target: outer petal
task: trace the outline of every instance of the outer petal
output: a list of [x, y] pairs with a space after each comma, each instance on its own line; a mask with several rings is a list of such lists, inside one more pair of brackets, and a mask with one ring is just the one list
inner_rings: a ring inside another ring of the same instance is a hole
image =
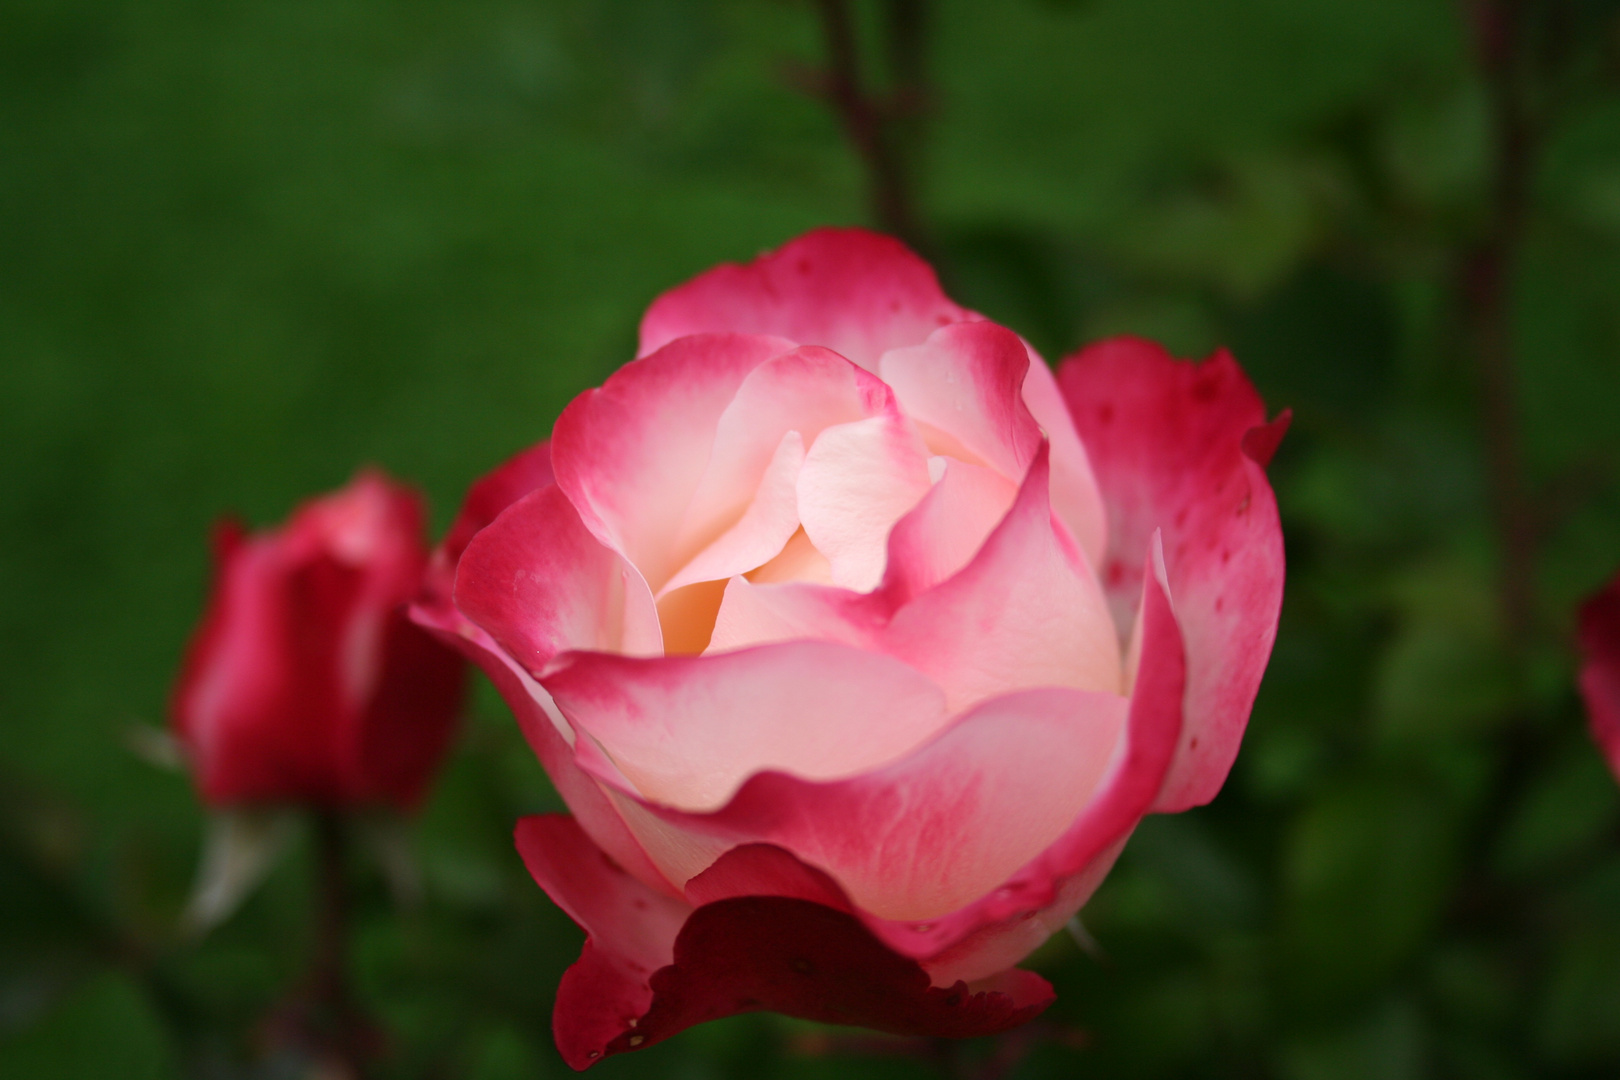
[[653, 866], [598, 783], [575, 764], [573, 752], [574, 735], [546, 692], [484, 632], [452, 606], [425, 601], [410, 608], [411, 619], [479, 665], [511, 708], [523, 734], [559, 793], [591, 840], [620, 866], [653, 889], [673, 896], [679, 893]]
[[683, 338], [619, 370], [602, 385], [577, 397], [558, 419], [552, 438], [552, 461], [558, 483], [593, 536], [632, 562], [656, 590], [676, 570], [674, 544], [690, 501], [709, 462], [719, 419], [749, 372], [769, 358], [792, 349], [791, 343], [767, 337], [719, 333]]
[[829, 779], [855, 775], [898, 758], [938, 731], [947, 719], [943, 694], [930, 679], [887, 657], [827, 642], [795, 642], [706, 657], [671, 657], [639, 660], [597, 653], [570, 653], [544, 679], [545, 686], [575, 729], [591, 737], [577, 747], [583, 761], [606, 778], [614, 775], [595, 757], [598, 747], [644, 799], [689, 810], [709, 811], [725, 804], [748, 777], [771, 768], [809, 779]]
[[539, 672], [558, 652], [581, 648], [654, 655], [662, 651], [657, 612], [644, 579], [622, 557], [602, 545], [584, 527], [572, 504], [557, 485], [526, 495], [475, 536], [458, 563], [455, 604], [529, 673]]
[[442, 542], [431, 556], [424, 592], [441, 594], [447, 601], [453, 591], [455, 570], [461, 555], [475, 534], [494, 520], [502, 510], [524, 496], [553, 483], [549, 440], [545, 440], [514, 455], [495, 469], [478, 479], [470, 488], [456, 517]]
[[560, 984], [552, 1022], [559, 1051], [573, 1068], [582, 1069], [600, 1057], [607, 1043], [637, 1021], [652, 1004], [651, 975], [673, 962], [675, 939], [692, 908], [684, 902], [658, 893], [619, 869], [593, 844], [573, 819], [558, 814], [521, 818], [515, 832], [516, 847], [537, 884], [588, 934], [580, 959], [566, 971]]
[[866, 921], [890, 947], [904, 954], [924, 959], [937, 981], [956, 978], [974, 979], [996, 971], [1032, 950], [1077, 910], [1102, 879], [1137, 822], [1148, 812], [1162, 786], [1180, 738], [1186, 669], [1181, 637], [1163, 584], [1162, 561], [1157, 559], [1142, 584], [1142, 656], [1124, 735], [1092, 800], [1058, 840], [987, 895], [948, 916], [926, 923]]
[[639, 354], [644, 356], [685, 335], [721, 331], [775, 335], [801, 344], [826, 346], [873, 372], [887, 349], [920, 343], [939, 326], [980, 318], [946, 299], [931, 268], [897, 240], [858, 229], [821, 228], [806, 234], [746, 265], [724, 264], [657, 298], [642, 320]]
[[[1176, 361], [1155, 344], [1123, 338], [1092, 346], [1064, 362], [1058, 378], [1106, 499], [1110, 535], [1102, 582], [1111, 591], [1117, 618], [1126, 625], [1134, 597], [1120, 586], [1137, 578], [1154, 531], [1163, 529], [1169, 586], [1187, 648], [1188, 682], [1183, 743], [1155, 811], [1172, 812], [1209, 801], [1217, 793], [1234, 759], [1275, 636], [1284, 576], [1283, 545], [1274, 497], [1260, 464], [1244, 450], [1245, 434], [1265, 424], [1263, 404], [1229, 353], [1220, 352], [1200, 366]], [[1257, 451], [1276, 444], [1271, 433], [1252, 444]]]
[[[927, 920], [955, 911], [989, 892], [1057, 839], [1086, 806], [1108, 767], [1126, 717], [1127, 702], [1117, 696], [1058, 689], [1019, 692], [984, 703], [903, 759], [850, 779], [818, 782], [771, 772], [754, 775], [722, 810], [702, 816], [650, 805], [646, 809], [684, 836], [733, 844], [762, 842], [778, 845], [832, 875], [862, 910], [885, 920]], [[645, 845], [671, 841], [637, 832]]]
[[1581, 608], [1579, 622], [1579, 643], [1585, 659], [1578, 678], [1588, 711], [1593, 735], [1616, 774], [1620, 778], [1620, 576], [1589, 600]]
[[233, 538], [220, 542], [222, 559], [209, 609], [188, 654], [174, 700], [175, 730], [190, 750], [201, 795], [209, 803], [300, 801], [330, 804], [342, 801], [344, 793], [335, 753], [340, 730], [349, 722], [336, 662], [344, 633], [364, 591], [363, 573], [327, 557], [289, 568], [274, 537]]
[[695, 1024], [761, 1008], [822, 1022], [855, 1024], [896, 1034], [963, 1037], [992, 1034], [1033, 1019], [1054, 999], [1049, 984], [1031, 972], [1009, 972], [990, 988], [934, 987], [921, 966], [886, 949], [853, 916], [838, 908], [821, 875], [772, 849], [741, 849], [716, 868], [733, 883], [769, 881], [834, 902], [830, 905], [796, 895], [738, 895], [717, 879], [710, 889], [720, 897], [692, 910], [642, 887], [607, 861], [566, 817], [524, 818], [517, 828], [517, 846], [534, 878], [589, 934], [580, 958], [563, 977], [554, 1014], [554, 1031], [559, 1048], [571, 1068], [584, 1069], [602, 1057], [655, 1044]]

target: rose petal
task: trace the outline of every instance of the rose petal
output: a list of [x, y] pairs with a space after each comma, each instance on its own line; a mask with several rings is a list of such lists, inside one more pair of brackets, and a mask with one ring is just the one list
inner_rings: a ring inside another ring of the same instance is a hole
[[646, 1012], [653, 1000], [651, 974], [673, 962], [676, 937], [692, 910], [686, 903], [660, 894], [620, 870], [594, 845], [574, 820], [561, 814], [521, 818], [514, 833], [517, 850], [534, 879], [588, 936], [579, 960], [567, 970], [560, 984], [552, 1022], [559, 1051], [573, 1068], [582, 1069], [601, 1056], [604, 1045]]
[[[974, 992], [962, 983], [938, 988], [916, 962], [890, 952], [852, 915], [838, 908], [838, 896], [823, 876], [776, 849], [743, 848], [727, 856], [708, 885], [719, 897], [694, 909], [646, 889], [603, 857], [568, 817], [548, 815], [521, 819], [515, 832], [518, 848], [533, 877], [588, 935], [579, 960], [563, 976], [552, 1020], [557, 1045], [568, 1065], [581, 1070], [606, 1056], [652, 1045], [695, 1024], [761, 1008], [820, 1022], [854, 1024], [902, 1035], [966, 1037], [992, 1034], [1030, 1020], [1054, 1000], [1050, 985], [1033, 973], [1011, 970]], [[723, 879], [772, 882], [809, 895], [732, 895]]]
[[804, 440], [798, 431], [791, 430], [782, 436], [741, 517], [671, 578], [661, 589], [663, 594], [698, 582], [723, 581], [733, 575], [759, 567], [779, 554], [799, 528], [797, 485], [805, 458]]
[[739, 896], [778, 896], [807, 900], [848, 913], [854, 910], [847, 896], [831, 877], [807, 865], [782, 848], [768, 844], [749, 844], [730, 849], [708, 868], [688, 881], [684, 890], [687, 899], [696, 906]]
[[552, 461], [557, 481], [594, 537], [628, 559], [654, 587], [660, 587], [677, 567], [674, 542], [692, 496], [710, 460], [717, 422], [748, 373], [764, 361], [793, 347], [780, 339], [736, 334], [707, 334], [680, 340], [619, 370], [600, 388], [587, 391], [572, 402], [557, 421], [552, 438]]
[[1019, 485], [992, 469], [953, 459], [935, 458], [944, 468], [943, 474], [917, 506], [897, 523], [889, 537], [885, 590], [897, 600], [917, 595], [952, 576], [971, 561], [1014, 504]]
[[991, 1035], [1029, 1022], [1056, 999], [1048, 982], [1032, 972], [1012, 970], [977, 991], [960, 982], [948, 987], [931, 986], [928, 974], [915, 962], [890, 952], [853, 916], [804, 899], [754, 895], [718, 901], [695, 910], [675, 942], [675, 963], [652, 976], [653, 1003], [633, 1028], [626, 1029], [601, 1051], [606, 1055], [649, 1046], [693, 1025], [743, 1012], [765, 1010], [824, 1023], [850, 1024], [898, 1035], [963, 1038]]
[[[825, 428], [894, 410], [893, 394], [880, 380], [827, 349], [807, 346], [763, 362], [747, 375], [717, 423], [711, 456], [689, 504], [675, 545], [679, 560], [687, 560], [746, 513], [787, 433], [796, 432], [807, 448]], [[724, 578], [754, 568], [777, 552], [791, 528], [761, 560], [729, 567], [712, 577]], [[678, 576], [688, 581], [701, 580], [685, 570]]]
[[1023, 691], [986, 702], [902, 759], [852, 778], [817, 782], [770, 771], [752, 776], [723, 809], [703, 816], [650, 805], [646, 810], [690, 838], [779, 845], [831, 875], [861, 910], [884, 920], [932, 919], [963, 907], [984, 895], [1041, 852], [1073, 822], [1108, 769], [1129, 707], [1119, 696], [1062, 689]]
[[884, 415], [831, 427], [822, 432], [808, 452], [799, 480], [799, 515], [810, 541], [829, 561], [835, 585], [864, 593], [882, 580], [889, 531], [930, 489], [926, 450], [913, 428], [895, 412]]
[[662, 651], [661, 633], [651, 592], [635, 568], [588, 533], [565, 493], [556, 485], [519, 499], [472, 539], [458, 565], [455, 604], [529, 673], [539, 672], [557, 653], [571, 649], [597, 649], [654, 656]]
[[642, 320], [639, 355], [644, 356], [685, 335], [721, 331], [774, 335], [805, 345], [822, 345], [875, 372], [880, 355], [891, 348], [920, 343], [939, 326], [980, 318], [946, 299], [930, 266], [894, 239], [858, 229], [820, 228], [746, 264], [724, 264], [657, 298]]
[[891, 350], [883, 355], [880, 369], [883, 380], [891, 386], [907, 417], [949, 437], [947, 441], [967, 450], [966, 455], [941, 446], [929, 445], [934, 453], [951, 454], [969, 463], [989, 466], [1013, 483], [1019, 483], [1042, 440], [1040, 431], [1021, 394], [1031, 360], [1021, 340], [1010, 331], [989, 322], [957, 323], [935, 331], [924, 344]]
[[1261, 467], [1242, 450], [1246, 433], [1266, 423], [1262, 402], [1235, 362], [1224, 350], [1200, 365], [1178, 362], [1153, 343], [1121, 338], [1092, 346], [1064, 362], [1058, 378], [1106, 499], [1110, 535], [1103, 577], [1122, 623], [1128, 623], [1135, 597], [1121, 586], [1137, 578], [1154, 531], [1162, 529], [1169, 582], [1188, 655], [1186, 722], [1173, 773], [1154, 810], [1169, 813], [1209, 801], [1217, 793], [1233, 761], [1275, 637], [1284, 576], [1283, 545], [1274, 497]]
[[465, 694], [467, 669], [463, 657], [411, 622], [403, 611], [394, 611], [387, 620], [383, 645], [384, 666], [376, 690], [358, 725], [343, 743], [349, 774], [360, 779], [356, 786], [358, 797], [366, 801], [388, 801], [405, 811], [418, 807], [438, 764], [458, 731], [460, 707]]
[[924, 958], [936, 977], [975, 978], [1000, 969], [1007, 955], [1026, 953], [1074, 914], [1103, 877], [1127, 837], [1158, 796], [1181, 736], [1186, 669], [1182, 641], [1165, 589], [1161, 559], [1153, 559], [1142, 584], [1143, 655], [1121, 743], [1091, 802], [1060, 838], [988, 894], [953, 913], [925, 923], [866, 919], [868, 925], [891, 947], [905, 955]]
[[591, 840], [619, 864], [651, 888], [676, 896], [676, 890], [651, 863], [620, 817], [597, 781], [578, 768], [573, 753], [574, 734], [544, 689], [524, 672], [489, 636], [453, 607], [426, 602], [413, 605], [408, 612], [413, 621], [481, 667], [512, 710], [522, 732], [557, 790]]
[[935, 733], [946, 719], [942, 694], [931, 681], [901, 663], [876, 654], [825, 642], [799, 642], [700, 658], [672, 657], [640, 660], [596, 653], [571, 654], [545, 677], [544, 684], [574, 728], [592, 737], [577, 747], [586, 769], [599, 769], [598, 748], [646, 800], [694, 811], [708, 811], [724, 804], [747, 777], [772, 768], [813, 780], [851, 776], [895, 759]]
[[800, 639], [811, 639], [839, 642], [859, 648], [871, 647], [881, 627], [871, 620], [875, 610], [860, 597], [851, 595], [848, 590], [800, 583], [756, 584], [737, 576], [727, 584], [708, 649], [710, 655], [744, 647]]
[[436, 574], [448, 570], [446, 591], [453, 586], [454, 568], [472, 537], [496, 518], [500, 512], [523, 496], [554, 483], [549, 440], [545, 440], [516, 454], [479, 479], [470, 487], [460, 510], [433, 559]]
[[[967, 567], [950, 579], [916, 597], [899, 610], [880, 638], [882, 649], [932, 676], [944, 689], [953, 712], [1012, 689], [1039, 686], [1059, 686], [1116, 693], [1122, 688], [1119, 640], [1101, 591], [1079, 555], [1066, 553], [1054, 528], [1048, 497], [1048, 455], [1043, 448], [1029, 470], [1014, 505]], [[912, 544], [896, 545], [896, 554], [913, 551]]]
[[1105, 505], [1087, 452], [1079, 437], [1053, 373], [1044, 360], [1031, 349], [1029, 369], [1023, 385], [1024, 401], [1051, 446], [1051, 494], [1053, 508], [1078, 542], [1094, 569], [1102, 565], [1106, 552], [1108, 525]]
[[1584, 662], [1580, 670], [1579, 683], [1588, 711], [1592, 733], [1616, 774], [1620, 778], [1620, 577], [1587, 600], [1580, 610], [1578, 636]]

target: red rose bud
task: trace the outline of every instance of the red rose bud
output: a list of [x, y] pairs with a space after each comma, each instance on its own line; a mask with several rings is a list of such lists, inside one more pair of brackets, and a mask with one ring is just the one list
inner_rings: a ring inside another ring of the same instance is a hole
[[232, 522], [217, 530], [215, 579], [204, 616], [190, 644], [172, 700], [173, 731], [187, 751], [201, 797], [212, 806], [252, 803], [311, 804], [326, 808], [381, 803], [406, 811], [417, 804], [454, 731], [466, 679], [463, 660], [407, 620], [403, 606], [417, 594], [427, 562], [420, 496], [374, 471], [364, 471], [342, 490], [303, 504], [281, 528], [249, 535]]

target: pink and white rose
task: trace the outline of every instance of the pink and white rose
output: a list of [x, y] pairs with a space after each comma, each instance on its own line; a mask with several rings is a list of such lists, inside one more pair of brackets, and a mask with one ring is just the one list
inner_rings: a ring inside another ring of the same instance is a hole
[[927, 265], [895, 241], [862, 231], [821, 229], [745, 265], [724, 265], [658, 298], [642, 321], [639, 357], [565, 409], [550, 439], [480, 481], [415, 615], [475, 658], [500, 688], [572, 813], [521, 821], [516, 844], [537, 881], [589, 934], [559, 990], [554, 1031], [574, 1068], [717, 1017], [756, 1008], [910, 1034], [983, 1035], [1029, 1019], [1052, 1000], [1047, 982], [1013, 966], [1073, 916], [1102, 879], [1140, 818], [1209, 802], [1230, 770], [1275, 636], [1283, 582], [1283, 541], [1264, 465], [1283, 433], [1229, 354], [1190, 365], [1141, 340], [1104, 341], [1065, 360], [1056, 376], [1018, 335], [950, 302]]

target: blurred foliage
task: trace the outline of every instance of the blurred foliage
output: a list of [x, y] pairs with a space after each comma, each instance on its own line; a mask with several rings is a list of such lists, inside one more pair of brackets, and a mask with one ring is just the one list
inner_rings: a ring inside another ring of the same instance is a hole
[[[1489, 474], [1458, 276], [1487, 225], [1493, 154], [1489, 101], [1458, 6], [1446, 0], [939, 0], [928, 45], [929, 94], [909, 148], [932, 255], [958, 298], [1021, 330], [1050, 357], [1108, 333], [1147, 334], [1188, 356], [1231, 345], [1273, 407], [1293, 406], [1296, 424], [1273, 466], [1291, 562], [1281, 636], [1235, 774], [1210, 807], [1145, 823], [1085, 915], [1097, 958], [1060, 936], [1031, 960], [1060, 990], [1050, 1021], [1085, 1031], [1083, 1047], [1039, 1039], [1013, 1077], [1592, 1078], [1620, 1074], [1620, 794], [1584, 737], [1568, 642], [1572, 605], [1620, 562], [1620, 13], [1612, 0], [1547, 0], [1568, 48], [1548, 85], [1529, 219], [1513, 260], [1511, 321], [1523, 455], [1536, 510], [1535, 624], [1521, 641], [1502, 624]], [[128, 752], [132, 727], [161, 721], [168, 683], [205, 589], [207, 524], [226, 509], [265, 523], [372, 461], [424, 487], [442, 529], [470, 480], [544, 434], [566, 400], [631, 355], [638, 312], [661, 288], [822, 223], [864, 221], [864, 177], [833, 116], [790, 76], [821, 59], [813, 5], [793, 0], [0, 0], [0, 952], [0, 1076], [282, 1077], [297, 1063], [258, 1060], [262, 1019], [302, 972], [309, 896], [307, 836], [233, 919], [198, 944], [176, 932], [204, 829], [186, 781]], [[419, 904], [397, 907], [377, 866], [359, 863], [358, 985], [393, 1037], [387, 1076], [500, 1080], [567, 1074], [548, 1037], [551, 995], [581, 936], [527, 879], [508, 841], [513, 818], [557, 803], [496, 697], [485, 688], [413, 842], [425, 885]], [[845, 1052], [792, 1021], [755, 1016], [717, 1023], [595, 1069], [602, 1077], [922, 1077], [931, 1066], [864, 1042]]]

